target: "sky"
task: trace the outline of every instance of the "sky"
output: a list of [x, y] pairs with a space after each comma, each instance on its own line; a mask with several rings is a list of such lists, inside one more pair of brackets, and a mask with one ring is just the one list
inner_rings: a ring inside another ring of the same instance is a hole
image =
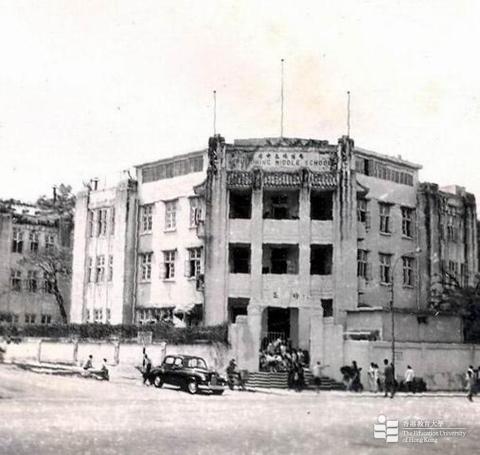
[[117, 175], [134, 165], [206, 147], [213, 130], [212, 90], [217, 90], [217, 129], [229, 142], [236, 138], [280, 136], [280, 59], [285, 58], [285, 136], [325, 139], [334, 142], [346, 132], [346, 91], [351, 91], [351, 134], [357, 146], [403, 158], [424, 165], [420, 180], [465, 186], [480, 199], [480, 156], [476, 136], [480, 123], [480, 61], [478, 57], [480, 2], [456, 0], [322, 1], [260, 1], [70, 0], [16, 1], [0, 0], [0, 198], [15, 198], [32, 201], [63, 181], [78, 190], [91, 178]]

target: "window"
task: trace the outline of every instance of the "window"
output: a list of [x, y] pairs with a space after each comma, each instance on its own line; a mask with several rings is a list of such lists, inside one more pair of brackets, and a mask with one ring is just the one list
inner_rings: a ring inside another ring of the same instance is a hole
[[469, 277], [469, 273], [468, 268], [466, 263], [462, 263], [461, 266], [461, 283], [462, 287], [467, 287], [468, 285]]
[[380, 282], [384, 284], [391, 284], [391, 255], [389, 254], [385, 254], [381, 253], [379, 254], [380, 266]]
[[281, 245], [263, 244], [262, 269], [262, 274], [298, 274], [299, 250], [298, 245]]
[[28, 292], [32, 292], [33, 293], [37, 292], [37, 271], [28, 270], [27, 275], [27, 288]]
[[298, 189], [293, 191], [285, 191], [281, 192], [277, 191], [263, 191], [263, 219], [274, 219], [278, 220], [285, 219], [298, 219], [299, 207], [299, 193]]
[[332, 275], [332, 262], [333, 250], [332, 245], [311, 245], [310, 264], [310, 275]]
[[111, 310], [112, 309], [108, 308], [106, 310], [106, 323], [109, 324], [110, 324], [111, 318]]
[[383, 233], [391, 233], [391, 229], [390, 212], [391, 206], [388, 204], [383, 203], [379, 203], [380, 221], [380, 232]]
[[153, 204], [149, 204], [147, 205], [143, 205], [140, 210], [141, 210], [141, 232], [144, 233], [149, 233], [152, 231], [153, 223]]
[[453, 285], [458, 283], [458, 275], [457, 277], [458, 271], [458, 266], [457, 262], [450, 260], [449, 260], [448, 264], [449, 284]]
[[413, 286], [414, 284], [414, 259], [410, 257], [404, 257], [402, 258], [403, 264], [403, 285], [406, 286]]
[[249, 298], [228, 298], [228, 314], [230, 323], [235, 323], [237, 316], [246, 315], [248, 314], [248, 310]]
[[110, 210], [110, 235], [113, 236], [115, 235], [115, 209], [113, 206]]
[[201, 172], [203, 169], [203, 155], [186, 159], [180, 159], [176, 161], [168, 163], [163, 163], [148, 167], [142, 169], [142, 180], [144, 184], [150, 182], [187, 174], [194, 172]]
[[167, 201], [169, 202], [165, 202], [165, 230], [175, 230], [176, 228], [176, 209], [177, 201]]
[[333, 214], [333, 193], [329, 191], [325, 192], [311, 191], [311, 219], [316, 220], [332, 220]]
[[252, 194], [251, 191], [230, 190], [229, 195], [229, 219], [250, 219], [251, 217]]
[[188, 250], [188, 259], [185, 267], [186, 277], [197, 277], [201, 274], [202, 266], [202, 248], [192, 248]]
[[39, 252], [38, 251], [39, 245], [39, 236], [38, 232], [34, 231], [31, 231], [29, 235], [30, 247], [30, 252], [35, 253]]
[[104, 281], [105, 277], [105, 256], [103, 255], [99, 255], [96, 259], [96, 281], [97, 283], [101, 283]]
[[203, 156], [197, 156], [199, 157], [190, 158], [189, 161], [191, 169], [191, 172], [201, 172], [203, 169]]
[[141, 281], [150, 281], [151, 277], [152, 267], [152, 259], [153, 253], [149, 252], [151, 253], [145, 253], [140, 255], [140, 265], [141, 269], [140, 271], [141, 277]]
[[107, 222], [108, 210], [106, 209], [99, 209], [97, 212], [97, 235], [100, 236], [105, 236], [107, 232]]
[[413, 223], [414, 209], [404, 207], [401, 208], [402, 218], [402, 235], [408, 237], [412, 238], [413, 236]]
[[46, 272], [44, 272], [44, 291], [45, 293], [52, 294], [53, 292], [53, 284], [50, 278], [50, 275]]
[[92, 282], [94, 281], [93, 264], [93, 258], [91, 257], [89, 257], [87, 261], [87, 282]]
[[359, 249], [357, 252], [357, 276], [366, 279], [370, 279], [370, 270], [368, 259], [368, 254], [369, 254], [367, 250]]
[[25, 323], [26, 324], [35, 324], [36, 322], [36, 315], [31, 313], [26, 313], [24, 317]]
[[41, 317], [41, 324], [51, 324], [52, 318], [52, 316], [47, 314], [42, 314]]
[[457, 242], [458, 238], [458, 232], [456, 216], [449, 214], [451, 215], [447, 215], [447, 240], [451, 242]]
[[230, 273], [243, 273], [247, 274], [250, 273], [250, 259], [251, 253], [249, 244], [229, 244], [229, 267]]
[[12, 252], [15, 253], [22, 253], [23, 251], [23, 232], [18, 229], [14, 228], [13, 230], [12, 245]]
[[103, 309], [94, 309], [93, 315], [94, 317], [94, 323], [101, 323], [103, 320]]
[[321, 299], [321, 303], [323, 311], [323, 317], [333, 317], [333, 300], [331, 299]]
[[108, 271], [107, 279], [110, 283], [113, 279], [113, 256], [109, 254]]
[[190, 206], [190, 227], [196, 227], [198, 224], [201, 219], [202, 221], [202, 206], [201, 199], [197, 197], [191, 197], [193, 198], [189, 198]]
[[88, 236], [90, 237], [94, 237], [95, 235], [95, 213], [93, 210], [89, 210], [88, 213]]
[[22, 288], [21, 287], [22, 273], [20, 270], [16, 270], [12, 269], [11, 272], [11, 287], [12, 291], [20, 292]]
[[357, 218], [358, 222], [364, 223], [367, 230], [370, 226], [370, 218], [368, 210], [368, 201], [362, 198], [357, 200]]
[[51, 234], [47, 234], [45, 237], [45, 251], [49, 252], [53, 252], [55, 243], [55, 236]]
[[175, 260], [176, 252], [175, 250], [171, 250], [169, 251], [165, 251], [163, 252], [164, 256], [164, 279], [173, 279], [175, 276]]

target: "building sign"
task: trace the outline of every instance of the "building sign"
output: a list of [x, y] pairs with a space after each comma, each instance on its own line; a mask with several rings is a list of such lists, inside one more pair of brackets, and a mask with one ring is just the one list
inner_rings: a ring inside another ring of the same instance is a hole
[[331, 172], [334, 168], [334, 164], [335, 154], [329, 151], [313, 150], [307, 150], [300, 148], [293, 148], [289, 147], [284, 149], [271, 147], [273, 148], [262, 148], [262, 150], [253, 152], [241, 150], [228, 151], [226, 158], [227, 170], [237, 170], [248, 171], [254, 168], [260, 168], [270, 170], [294, 170], [302, 168], [307, 168], [315, 172]]

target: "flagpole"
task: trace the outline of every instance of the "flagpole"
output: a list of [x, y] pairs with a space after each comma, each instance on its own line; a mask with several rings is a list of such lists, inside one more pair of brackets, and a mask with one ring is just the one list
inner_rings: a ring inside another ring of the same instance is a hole
[[280, 137], [284, 138], [283, 137], [284, 129], [284, 60], [282, 57], [281, 62], [281, 112]]
[[216, 111], [217, 105], [216, 94], [216, 90], [214, 90], [213, 93], [213, 134], [215, 137], [216, 133]]
[[347, 137], [351, 136], [350, 135], [350, 119], [351, 111], [350, 107], [351, 99], [350, 91], [347, 91]]

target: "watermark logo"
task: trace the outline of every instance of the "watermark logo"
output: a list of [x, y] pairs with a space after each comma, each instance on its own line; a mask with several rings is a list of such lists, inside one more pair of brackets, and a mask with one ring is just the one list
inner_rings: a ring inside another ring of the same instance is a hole
[[374, 424], [374, 439], [382, 439], [389, 443], [397, 443], [399, 436], [399, 424], [398, 420], [387, 420], [386, 415], [379, 415], [377, 419], [377, 423]]

